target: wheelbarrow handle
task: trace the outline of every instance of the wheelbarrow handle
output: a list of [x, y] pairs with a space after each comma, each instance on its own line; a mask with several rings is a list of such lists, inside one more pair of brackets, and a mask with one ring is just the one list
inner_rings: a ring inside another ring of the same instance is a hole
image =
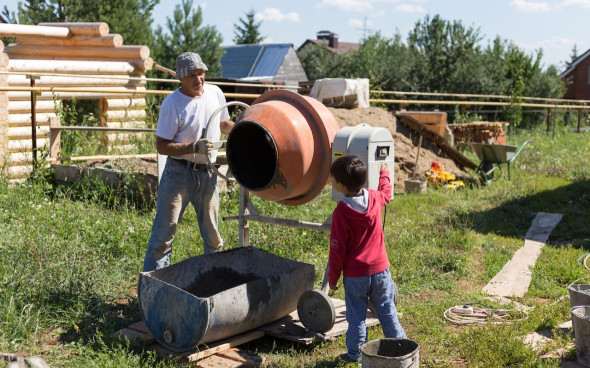
[[527, 140], [522, 144], [516, 152], [512, 159], [509, 161], [513, 161], [520, 153], [525, 146], [531, 142], [531, 140]]

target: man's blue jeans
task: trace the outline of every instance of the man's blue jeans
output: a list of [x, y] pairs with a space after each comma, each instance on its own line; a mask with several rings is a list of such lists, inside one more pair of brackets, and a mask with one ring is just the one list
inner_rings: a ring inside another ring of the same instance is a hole
[[382, 327], [385, 337], [390, 338], [406, 338], [406, 334], [398, 320], [396, 307], [394, 303], [394, 299], [395, 287], [389, 270], [370, 276], [356, 277], [344, 277], [343, 281], [345, 293], [346, 315], [349, 326], [346, 335], [346, 344], [349, 357], [357, 361], [360, 355], [360, 348], [366, 341], [367, 333], [365, 323], [369, 299], [370, 299]]
[[217, 229], [218, 221], [219, 198], [216, 174], [208, 170], [198, 171], [169, 157], [159, 184], [155, 218], [153, 223], [152, 230], [144, 260], [143, 272], [147, 272], [169, 266], [172, 249], [172, 243], [176, 230], [177, 225], [189, 202], [193, 204], [196, 212], [198, 227], [204, 243], [204, 254], [212, 253], [221, 249], [223, 241]]

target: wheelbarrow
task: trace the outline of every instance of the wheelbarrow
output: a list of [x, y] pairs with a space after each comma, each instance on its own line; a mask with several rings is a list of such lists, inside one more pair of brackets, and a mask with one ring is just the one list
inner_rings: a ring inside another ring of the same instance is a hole
[[512, 162], [516, 159], [522, 150], [531, 141], [527, 139], [520, 147], [509, 145], [482, 143], [471, 142], [471, 146], [474, 152], [480, 161], [476, 171], [482, 178], [486, 184], [490, 183], [493, 177], [493, 173], [498, 168], [503, 175], [501, 164], [507, 164], [508, 180], [510, 180], [511, 173], [510, 166]]

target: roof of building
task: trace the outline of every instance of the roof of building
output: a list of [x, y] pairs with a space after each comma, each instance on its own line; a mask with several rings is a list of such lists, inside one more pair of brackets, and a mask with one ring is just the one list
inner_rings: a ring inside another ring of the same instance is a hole
[[236, 79], [275, 76], [283, 62], [287, 53], [293, 44], [244, 44], [224, 47], [225, 52], [220, 61], [222, 65], [222, 77]]
[[590, 49], [583, 54], [576, 58], [571, 64], [569, 68], [560, 75], [561, 80], [562, 79], [564, 78], [572, 72], [577, 66], [577, 65], [589, 56], [590, 56]]
[[344, 42], [338, 41], [338, 48], [329, 47], [329, 40], [308, 39], [297, 49], [300, 50], [306, 45], [310, 43], [317, 45], [322, 45], [326, 47], [331, 51], [340, 55], [344, 54], [348, 52], [357, 50], [360, 48], [360, 44], [356, 43]]

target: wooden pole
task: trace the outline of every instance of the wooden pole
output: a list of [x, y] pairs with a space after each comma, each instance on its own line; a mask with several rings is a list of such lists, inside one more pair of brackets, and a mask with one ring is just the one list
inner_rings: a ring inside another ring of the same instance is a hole
[[51, 37], [64, 39], [70, 37], [72, 34], [68, 28], [63, 26], [63, 24], [57, 23], [61, 26], [47, 27], [30, 25], [10, 24], [0, 23], [0, 36], [5, 37], [36, 37], [47, 38]]
[[167, 73], [176, 78], [176, 72], [168, 68], [161, 66], [163, 65], [158, 64], [155, 62], [153, 62], [153, 68], [160, 71]]
[[57, 27], [62, 28], [67, 27], [72, 35], [83, 35], [104, 36], [109, 33], [109, 27], [107, 23], [103, 22], [91, 22], [89, 23], [39, 23], [38, 26]]
[[49, 157], [55, 159], [61, 156], [61, 130], [55, 128], [60, 126], [60, 117], [54, 117], [49, 119], [49, 125], [50, 128], [49, 133]]
[[[37, 137], [36, 132], [37, 128], [36, 119], [36, 91], [31, 90], [31, 123], [32, 131], [31, 135], [32, 143], [33, 167], [35, 169], [37, 162]], [[30, 79], [30, 84], [31, 88], [35, 88], [35, 80], [39, 78], [39, 76], [35, 75], [26, 76]]]
[[557, 113], [557, 107], [556, 107], [553, 112], [553, 127], [552, 138], [556, 137], [555, 136], [555, 129]]
[[19, 37], [15, 40], [17, 44], [23, 46], [60, 46], [64, 47], [71, 46], [96, 47], [119, 47], [123, 45], [123, 37], [119, 34], [108, 34], [104, 36], [83, 35], [70, 37], [66, 39], [56, 38], [37, 38]]

